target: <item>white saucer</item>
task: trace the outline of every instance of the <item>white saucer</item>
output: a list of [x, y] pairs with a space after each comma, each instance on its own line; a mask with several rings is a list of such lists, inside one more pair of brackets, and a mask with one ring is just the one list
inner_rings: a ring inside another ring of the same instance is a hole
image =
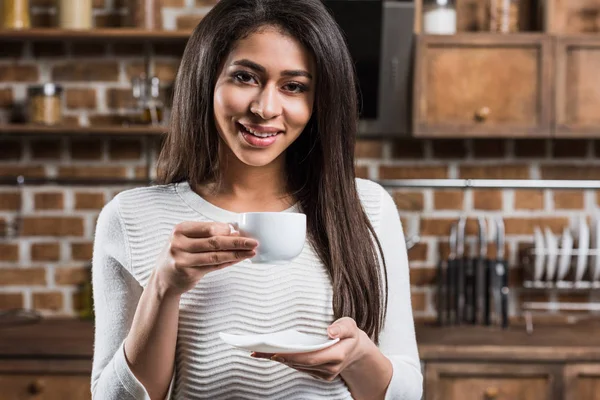
[[251, 351], [262, 353], [304, 353], [324, 349], [331, 346], [339, 341], [339, 338], [335, 339], [324, 339], [321, 337], [305, 334], [292, 329], [278, 332], [262, 334], [237, 335], [220, 332], [219, 335], [223, 341], [235, 347]]

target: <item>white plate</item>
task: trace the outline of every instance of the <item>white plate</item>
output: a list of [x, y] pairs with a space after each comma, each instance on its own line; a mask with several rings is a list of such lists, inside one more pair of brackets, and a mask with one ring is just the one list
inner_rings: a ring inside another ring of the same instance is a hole
[[321, 337], [305, 334], [292, 329], [266, 334], [259, 334], [237, 335], [220, 332], [219, 335], [223, 341], [233, 346], [250, 351], [265, 353], [277, 353], [281, 354], [288, 353], [304, 353], [324, 349], [333, 345], [339, 341], [339, 338], [333, 339], [325, 339]]
[[[591, 247], [598, 253], [600, 250], [600, 219], [597, 214], [594, 218], [594, 227], [592, 231], [592, 243]], [[592, 262], [591, 266], [593, 267], [593, 281], [597, 281], [600, 277], [600, 254], [597, 254], [591, 257]]]
[[546, 275], [546, 281], [551, 282], [555, 275], [557, 265], [558, 247], [557, 239], [549, 228], [545, 228], [545, 235], [546, 245], [548, 257], [547, 256]]
[[534, 281], [540, 281], [542, 278], [544, 270], [544, 262], [546, 257], [544, 253], [545, 251], [544, 237], [540, 229], [536, 226], [534, 229], [534, 241], [535, 251], [534, 276], [533, 275]]
[[559, 257], [558, 265], [557, 280], [562, 281], [567, 274], [570, 266], [572, 246], [573, 246], [573, 238], [570, 232], [569, 228], [565, 227], [562, 234], [561, 243], [561, 253]]
[[587, 266], [589, 245], [590, 243], [590, 235], [589, 228], [584, 217], [582, 217], [579, 222], [579, 242], [578, 249], [580, 253], [577, 260], [576, 274], [575, 279], [576, 282], [581, 281], [585, 273]]

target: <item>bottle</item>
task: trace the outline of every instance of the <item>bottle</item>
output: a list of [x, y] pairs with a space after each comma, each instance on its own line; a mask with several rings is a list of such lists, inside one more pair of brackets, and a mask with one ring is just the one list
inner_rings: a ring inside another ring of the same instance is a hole
[[145, 103], [144, 111], [142, 118], [142, 122], [146, 124], [159, 125], [163, 120], [163, 111], [164, 106], [162, 101], [159, 99], [160, 93], [160, 79], [157, 77], [153, 77], [149, 79], [150, 87], [150, 95]]
[[3, 0], [2, 19], [2, 27], [6, 29], [26, 29], [31, 27], [29, 0]]
[[423, 32], [427, 34], [445, 34], [450, 35], [456, 33], [456, 10], [454, 0], [424, 0], [423, 5]]
[[489, 0], [490, 31], [504, 33], [513, 33], [519, 31], [519, 0]]

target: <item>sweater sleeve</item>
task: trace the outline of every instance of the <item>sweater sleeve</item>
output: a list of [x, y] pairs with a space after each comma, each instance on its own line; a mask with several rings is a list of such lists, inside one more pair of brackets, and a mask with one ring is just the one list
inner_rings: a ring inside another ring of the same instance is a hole
[[382, 331], [379, 338], [379, 347], [382, 352], [391, 362], [393, 366], [393, 375], [385, 396], [385, 400], [421, 400], [423, 389], [423, 380], [417, 346], [412, 312], [407, 251], [402, 226], [396, 206], [392, 198], [384, 189], [380, 187], [382, 193], [381, 204], [381, 219], [378, 236], [386, 262], [388, 283], [388, 304], [386, 317]]
[[92, 277], [95, 315], [95, 336], [91, 388], [93, 398], [104, 400], [128, 400], [149, 399], [147, 392], [131, 371], [125, 357], [124, 341], [130, 329], [136, 309], [143, 289], [131, 273], [131, 257], [126, 233], [119, 209], [118, 196], [103, 208], [98, 219], [95, 233], [92, 266]]

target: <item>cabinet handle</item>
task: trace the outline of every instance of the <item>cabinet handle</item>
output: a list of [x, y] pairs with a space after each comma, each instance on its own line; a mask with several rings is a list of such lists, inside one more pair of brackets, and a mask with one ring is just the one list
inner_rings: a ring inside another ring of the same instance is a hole
[[37, 395], [42, 393], [44, 390], [45, 386], [42, 380], [36, 380], [29, 384], [28, 388], [28, 392], [33, 395]]
[[485, 390], [485, 400], [494, 400], [498, 398], [499, 391], [498, 388], [494, 387], [490, 387]]
[[481, 122], [485, 122], [488, 118], [490, 116], [491, 112], [490, 108], [486, 106], [479, 108], [475, 113], [475, 117], [476, 121]]

